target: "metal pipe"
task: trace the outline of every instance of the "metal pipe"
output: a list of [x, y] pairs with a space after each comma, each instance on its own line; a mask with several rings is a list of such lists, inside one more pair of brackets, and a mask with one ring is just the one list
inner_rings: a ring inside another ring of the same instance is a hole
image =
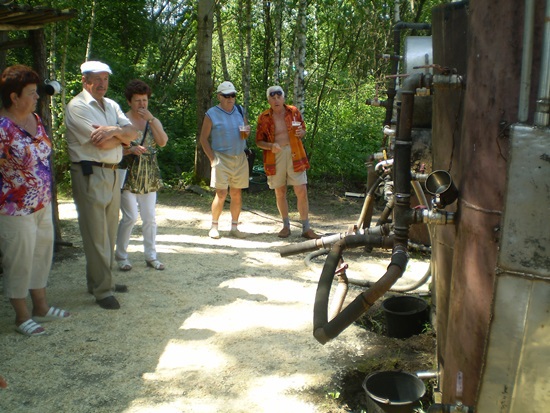
[[455, 405], [449, 404], [432, 404], [427, 411], [427, 413], [474, 413], [474, 408], [472, 407], [466, 406], [459, 402]]
[[537, 103], [537, 109], [534, 120], [535, 125], [539, 127], [545, 127], [549, 125], [550, 115], [550, 35], [550, 0], [547, 0], [544, 23], [544, 33], [542, 51], [540, 76], [539, 89]]
[[383, 238], [370, 237], [369, 242], [365, 242], [365, 236], [350, 235], [335, 243], [328, 255], [319, 280], [315, 298], [313, 324], [313, 335], [322, 345], [334, 338], [361, 316], [365, 312], [397, 282], [404, 272], [409, 258], [407, 250], [409, 227], [413, 220], [413, 213], [410, 206], [411, 188], [412, 119], [414, 106], [414, 91], [408, 90], [402, 93], [402, 99], [398, 125], [393, 171], [395, 186], [394, 235], [394, 242], [391, 260], [386, 272], [372, 287], [362, 293], [331, 320], [328, 319], [328, 302], [333, 279], [337, 266], [341, 261], [343, 252], [347, 247], [362, 246], [369, 246], [373, 247], [383, 244]]
[[375, 173], [374, 166], [374, 155], [370, 155], [365, 163], [365, 164], [367, 171], [367, 178], [366, 189], [369, 190], [377, 179], [377, 174]]
[[376, 173], [377, 172], [383, 167], [388, 167], [393, 165], [394, 161], [394, 159], [389, 159], [380, 162], [376, 164], [375, 169]]
[[412, 129], [412, 122], [414, 103], [414, 92], [410, 91], [404, 91], [401, 95], [402, 101], [400, 118], [398, 136], [396, 143], [394, 162], [393, 166], [395, 190], [394, 226], [395, 232], [395, 243], [407, 246], [409, 227], [412, 221], [410, 213], [411, 183], [411, 169]]
[[439, 372], [437, 371], [417, 371], [415, 374], [418, 378], [423, 379], [431, 379], [438, 378], [439, 376]]
[[374, 183], [370, 187], [366, 194], [365, 199], [358, 221], [356, 223], [356, 228], [361, 229], [369, 228], [371, 224], [372, 214], [374, 206], [374, 193], [379, 184], [384, 180], [379, 176]]
[[386, 204], [383, 211], [382, 211], [376, 224], [376, 226], [380, 226], [384, 223], [388, 222], [388, 220], [393, 211], [395, 203], [394, 197], [392, 196], [386, 203]]
[[524, 23], [523, 46], [521, 76], [519, 100], [518, 117], [519, 122], [525, 123], [528, 119], [529, 109], [529, 99], [531, 83], [533, 46], [534, 30], [535, 4], [535, 0], [525, 0], [525, 12]]
[[422, 223], [436, 225], [455, 225], [455, 213], [453, 212], [439, 210], [427, 209], [420, 210], [413, 210], [413, 223]]

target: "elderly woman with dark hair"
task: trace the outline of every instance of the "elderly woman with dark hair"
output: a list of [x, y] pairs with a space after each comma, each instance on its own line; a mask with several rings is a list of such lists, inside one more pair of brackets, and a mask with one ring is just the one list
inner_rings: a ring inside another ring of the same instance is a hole
[[133, 141], [131, 145], [123, 150], [127, 169], [121, 199], [121, 206], [122, 216], [118, 227], [115, 258], [121, 271], [128, 271], [132, 269], [127, 250], [131, 233], [139, 214], [142, 220], [142, 232], [144, 240], [144, 252], [146, 265], [157, 270], [164, 270], [165, 266], [157, 257], [155, 240], [157, 227], [155, 217], [155, 210], [157, 191], [162, 187], [156, 153], [158, 147], [164, 147], [168, 141], [168, 137], [163, 128], [162, 124], [149, 110], [148, 105], [151, 94], [151, 88], [144, 82], [140, 80], [132, 80], [126, 85], [125, 94], [130, 109], [126, 114], [132, 123], [139, 131], [137, 139]]
[[[38, 101], [37, 87], [39, 83], [39, 75], [28, 67], [21, 64], [5, 68], [0, 80], [0, 95], [3, 106], [0, 110], [0, 248], [2, 256], [4, 295], [9, 298], [15, 312], [16, 331], [27, 336], [35, 336], [43, 334], [45, 330], [38, 322], [69, 318], [69, 313], [61, 309], [48, 306], [46, 298], [46, 286], [52, 262], [54, 241], [51, 202], [52, 193], [51, 166], [50, 156], [52, 145], [39, 116], [34, 113]], [[32, 315], [27, 307], [26, 298], [29, 293], [32, 301]]]

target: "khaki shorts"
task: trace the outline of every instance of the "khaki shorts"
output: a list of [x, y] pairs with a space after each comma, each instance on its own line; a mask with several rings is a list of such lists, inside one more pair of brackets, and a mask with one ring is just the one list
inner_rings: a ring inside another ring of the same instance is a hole
[[4, 295], [11, 299], [20, 299], [28, 297], [28, 289], [41, 289], [46, 287], [52, 263], [54, 240], [54, 230], [52, 218], [52, 208], [51, 203], [42, 209], [29, 215], [15, 216], [0, 215], [0, 247], [2, 251], [2, 263], [4, 270], [3, 278], [4, 286]]
[[215, 156], [211, 172], [211, 182], [210, 187], [218, 189], [239, 188], [243, 189], [249, 187], [249, 165], [244, 150], [240, 155], [233, 156], [218, 152], [214, 152]]
[[275, 175], [269, 176], [266, 178], [270, 189], [275, 189], [286, 185], [295, 186], [307, 184], [307, 176], [306, 171], [294, 172], [293, 166], [292, 155], [290, 145], [287, 145], [282, 148], [281, 152], [275, 154], [276, 158], [276, 171]]

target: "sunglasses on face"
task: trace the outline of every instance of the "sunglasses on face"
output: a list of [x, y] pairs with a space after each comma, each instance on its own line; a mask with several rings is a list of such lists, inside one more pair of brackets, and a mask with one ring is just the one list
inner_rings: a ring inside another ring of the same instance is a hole
[[235, 93], [229, 94], [222, 94], [224, 93], [220, 94], [225, 98], [227, 99], [232, 98], [236, 98], [236, 94]]
[[275, 95], [280, 96], [282, 96], [282, 91], [274, 91], [269, 93], [270, 97], [274, 97]]

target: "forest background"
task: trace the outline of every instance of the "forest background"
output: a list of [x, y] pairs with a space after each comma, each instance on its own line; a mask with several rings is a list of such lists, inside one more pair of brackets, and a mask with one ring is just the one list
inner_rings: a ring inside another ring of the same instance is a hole
[[[64, 135], [64, 109], [69, 100], [82, 90], [80, 64], [87, 60], [99, 60], [109, 64], [113, 71], [107, 96], [120, 103], [124, 111], [128, 109], [123, 93], [126, 83], [135, 77], [147, 81], [154, 91], [149, 106], [152, 113], [161, 120], [170, 139], [168, 145], [157, 154], [166, 188], [178, 188], [192, 182], [208, 182], [210, 166], [197, 140], [205, 110], [217, 103], [215, 89], [224, 79], [233, 82], [238, 90], [237, 102], [244, 106], [252, 127], [249, 146], [257, 152], [256, 163], [261, 165], [261, 153], [253, 144], [257, 116], [268, 107], [264, 90], [271, 85], [280, 84], [286, 92], [286, 101], [301, 108], [308, 130], [305, 146], [311, 161], [310, 181], [322, 181], [341, 185], [347, 188], [365, 184], [367, 174], [365, 164], [368, 155], [380, 150], [385, 109], [376, 102], [384, 100], [392, 62], [395, 21], [430, 22], [432, 7], [450, 1], [434, 0], [197, 0], [71, 0], [37, 1], [27, 0], [27, 5], [77, 10], [74, 19], [47, 25], [45, 31], [49, 78], [61, 82], [62, 93], [52, 96], [52, 133], [55, 146], [55, 178], [59, 192], [70, 192], [69, 162]], [[32, 66], [32, 57], [28, 48], [14, 48], [7, 51], [6, 64], [24, 63]], [[7, 34], [14, 39], [25, 34], [14, 31]], [[415, 35], [414, 31], [401, 31], [401, 35]], [[366, 105], [367, 98], [375, 104]]]

